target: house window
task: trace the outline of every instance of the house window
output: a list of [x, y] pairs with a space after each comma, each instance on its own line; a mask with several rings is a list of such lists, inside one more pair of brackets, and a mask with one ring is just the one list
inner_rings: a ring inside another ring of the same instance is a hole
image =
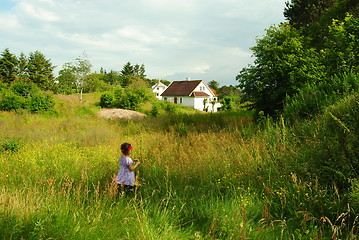
[[167, 101], [167, 97], [164, 97], [164, 100]]
[[180, 100], [180, 104], [184, 103], [183, 102], [181, 97]]

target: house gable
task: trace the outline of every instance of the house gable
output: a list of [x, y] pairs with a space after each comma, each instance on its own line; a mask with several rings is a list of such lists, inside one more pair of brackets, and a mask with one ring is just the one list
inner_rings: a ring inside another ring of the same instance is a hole
[[153, 90], [158, 89], [165, 89], [167, 86], [161, 82], [159, 80], [158, 83], [157, 83], [153, 86], [152, 87]]

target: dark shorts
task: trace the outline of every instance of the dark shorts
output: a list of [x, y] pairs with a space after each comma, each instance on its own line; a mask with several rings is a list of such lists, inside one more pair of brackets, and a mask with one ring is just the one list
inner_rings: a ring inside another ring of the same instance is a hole
[[126, 185], [125, 184], [123, 188], [120, 183], [119, 185], [118, 183], [118, 188], [119, 192], [122, 192], [123, 191], [127, 193], [134, 192], [135, 192], [136, 186]]

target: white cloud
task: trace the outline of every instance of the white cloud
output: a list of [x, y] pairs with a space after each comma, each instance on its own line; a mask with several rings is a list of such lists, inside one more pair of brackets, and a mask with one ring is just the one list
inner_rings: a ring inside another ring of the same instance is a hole
[[207, 72], [211, 67], [207, 64], [201, 64], [203, 65], [195, 66], [192, 72], [197, 73], [203, 74]]
[[[59, 17], [52, 11], [46, 9], [46, 8], [26, 2], [20, 2], [17, 6], [18, 10], [21, 12], [22, 12], [30, 18], [34, 18], [45, 22], [50, 22], [54, 21], [59, 20]], [[40, 0], [40, 3], [45, 2]]]

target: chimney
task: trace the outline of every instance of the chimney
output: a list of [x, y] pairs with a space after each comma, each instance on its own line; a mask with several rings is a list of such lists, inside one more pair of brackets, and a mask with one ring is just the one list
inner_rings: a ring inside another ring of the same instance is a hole
[[187, 77], [186, 80], [189, 81], [191, 80], [190, 77]]

